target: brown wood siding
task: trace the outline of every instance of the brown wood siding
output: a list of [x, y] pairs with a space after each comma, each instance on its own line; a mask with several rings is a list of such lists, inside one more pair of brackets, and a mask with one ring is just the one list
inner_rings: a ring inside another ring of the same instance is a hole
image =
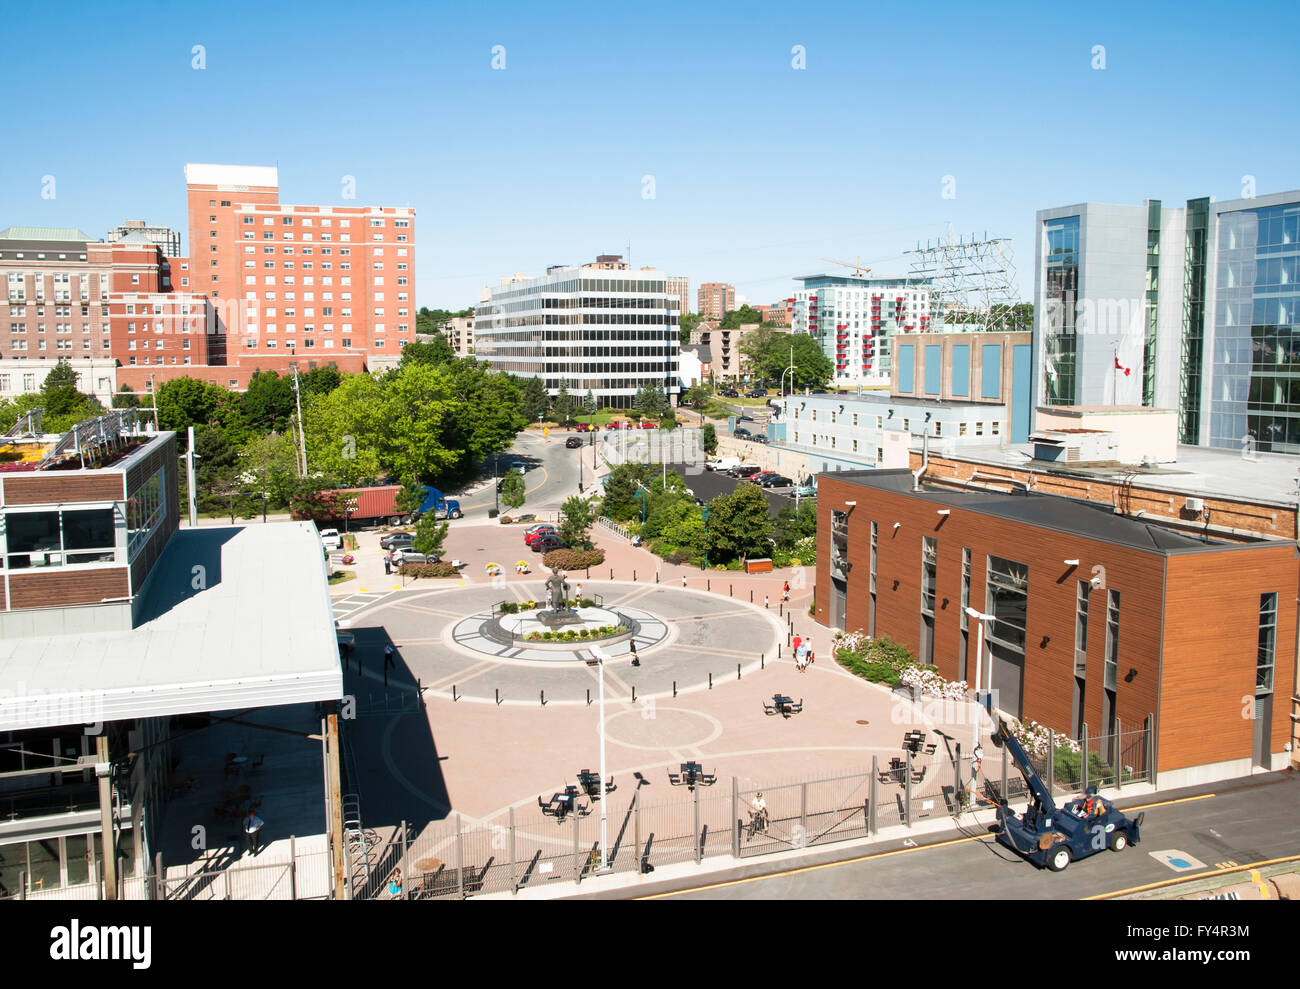
[[1289, 715], [1296, 653], [1296, 590], [1300, 569], [1294, 544], [1280, 543], [1243, 553], [1182, 555], [1169, 558], [1169, 605], [1165, 628], [1163, 693], [1158, 746], [1160, 770], [1252, 757], [1254, 724], [1247, 716], [1255, 695], [1260, 594], [1276, 591], [1278, 598], [1273, 707], [1270, 752], [1280, 752], [1290, 737]]
[[[1160, 705], [1160, 769], [1170, 769], [1250, 755], [1250, 726], [1238, 723], [1218, 729], [1231, 705], [1240, 723], [1240, 697], [1253, 691], [1259, 592], [1279, 591], [1279, 617], [1273, 733], [1276, 750], [1284, 744], [1296, 640], [1295, 609], [1285, 605], [1299, 577], [1293, 544], [1267, 544], [1169, 556], [1178, 565], [1178, 585], [1165, 588], [1165, 556], [953, 508], [949, 516], [937, 516], [938, 505], [823, 475], [819, 476], [818, 621], [829, 623], [831, 588], [829, 578], [830, 512], [854, 499], [849, 525], [848, 631], [868, 628], [870, 521], [879, 522], [877, 635], [893, 638], [915, 653], [920, 650], [921, 536], [933, 536], [938, 544], [934, 663], [943, 677], [957, 680], [961, 669], [960, 595], [962, 547], [972, 550], [971, 604], [985, 611], [986, 557], [994, 554], [1029, 566], [1029, 594], [1023, 698], [1024, 716], [1068, 733], [1072, 720], [1077, 580], [1092, 578], [1094, 565], [1104, 567], [1104, 586], [1093, 588], [1090, 602], [1084, 718], [1094, 736], [1102, 729], [1107, 589], [1121, 591], [1116, 711], [1124, 730], [1137, 729]], [[1161, 615], [1176, 604], [1177, 614], [1165, 628], [1164, 697], [1160, 697]], [[1241, 653], [1240, 668], [1225, 669], [1219, 655], [1231, 648]], [[1208, 627], [1204, 617], [1230, 610], [1234, 620]], [[1215, 718], [1205, 717], [1205, 696], [1229, 696], [1214, 703]], [[973, 661], [979, 623], [971, 619], [969, 648]], [[1227, 598], [1221, 590], [1229, 580], [1237, 585]], [[1080, 559], [1078, 568], [1066, 567], [1065, 559]]]
[[178, 473], [177, 442], [174, 436], [127, 472], [127, 491], [133, 494], [162, 467], [166, 467], [167, 473], [164, 493], [166, 500], [164, 520], [131, 563], [130, 571], [131, 589], [133, 594], [139, 593], [179, 524], [179, 507], [180, 489]]
[[3, 504], [8, 505], [32, 505], [105, 501], [120, 501], [123, 497], [123, 476], [120, 472], [104, 471], [85, 474], [64, 474], [57, 472], [41, 472], [28, 476], [7, 475], [3, 480]]
[[51, 569], [38, 573], [10, 572], [9, 585], [12, 599], [8, 606], [13, 610], [28, 608], [57, 607], [93, 604], [98, 604], [107, 599], [125, 598], [129, 592], [127, 567], [99, 570], [63, 571]]

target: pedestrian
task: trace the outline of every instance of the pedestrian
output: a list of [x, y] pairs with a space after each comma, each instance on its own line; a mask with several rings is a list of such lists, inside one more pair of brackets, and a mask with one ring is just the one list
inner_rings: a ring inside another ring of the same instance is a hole
[[633, 666], [639, 667], [640, 665], [639, 657], [637, 651], [635, 640], [630, 640], [631, 664]]
[[783, 587], [783, 591], [786, 600], [788, 600], [790, 589], [790, 585], [787, 579], [784, 583]]
[[387, 684], [388, 674], [388, 670], [390, 666], [395, 670], [395, 651], [393, 645], [390, 643], [385, 645], [384, 652], [383, 677], [385, 687]]
[[764, 601], [764, 605], [765, 609], [769, 608], [770, 606], [769, 596], [765, 594]]
[[548, 586], [546, 597], [546, 606], [547, 610], [551, 610], [552, 604], [552, 593], [550, 588]]
[[810, 648], [807, 657], [807, 664], [810, 665], [815, 662], [815, 654]]
[[402, 895], [402, 874], [400, 868], [396, 868], [388, 884], [388, 891], [390, 896], [394, 898], [400, 898]]
[[385, 552], [384, 557], [385, 575], [391, 575], [391, 560], [389, 554]]
[[576, 596], [575, 603], [581, 601], [583, 596], [583, 584], [580, 582], [578, 582], [576, 592]]
[[244, 830], [249, 852], [254, 856], [258, 854], [259, 848], [260, 831], [264, 825], [264, 821], [257, 816], [251, 808], [247, 813], [244, 823]]

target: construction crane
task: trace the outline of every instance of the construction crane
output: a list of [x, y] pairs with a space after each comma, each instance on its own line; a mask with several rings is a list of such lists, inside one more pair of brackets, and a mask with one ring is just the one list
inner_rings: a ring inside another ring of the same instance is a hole
[[849, 268], [855, 269], [859, 277], [865, 276], [871, 270], [870, 267], [861, 265], [861, 259], [859, 255], [856, 259], [857, 263], [850, 263], [834, 259], [823, 257], [819, 259]]

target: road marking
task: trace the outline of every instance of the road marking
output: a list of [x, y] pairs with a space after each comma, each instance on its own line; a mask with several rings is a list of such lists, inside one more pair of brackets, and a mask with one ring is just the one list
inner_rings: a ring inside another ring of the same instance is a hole
[[1148, 853], [1152, 858], [1176, 872], [1180, 873], [1195, 869], [1202, 869], [1206, 867], [1204, 863], [1185, 852], [1178, 849], [1169, 849]]
[[[1106, 893], [1098, 894], [1082, 898], [1086, 900], [1103, 900], [1155, 889], [1175, 886], [1217, 874], [1213, 869], [1202, 872]], [[1257, 869], [1277, 864], [1287, 863], [1300, 860], [1300, 855], [1294, 855], [1285, 857], [1255, 862], [1231, 871], [1244, 871], [1248, 869]]]

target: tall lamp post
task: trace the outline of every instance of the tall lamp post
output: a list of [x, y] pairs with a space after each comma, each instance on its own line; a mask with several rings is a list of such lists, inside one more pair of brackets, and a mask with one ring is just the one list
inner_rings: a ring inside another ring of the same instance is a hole
[[605, 653], [598, 645], [590, 650], [595, 658], [587, 660], [587, 666], [596, 666], [598, 670], [600, 761], [600, 797], [601, 813], [600, 817], [601, 831], [600, 843], [601, 855], [600, 871], [605, 872], [608, 868], [607, 814], [606, 807], [606, 759], [604, 691], [604, 668]]
[[647, 489], [638, 482], [639, 490], [633, 495], [641, 500], [642, 516], [642, 525], [644, 526], [646, 519], [646, 499]]
[[709, 508], [706, 503], [703, 507], [703, 519], [704, 523], [706, 540], [705, 544], [704, 561], [704, 567], [707, 573], [708, 567], [708, 530]]

